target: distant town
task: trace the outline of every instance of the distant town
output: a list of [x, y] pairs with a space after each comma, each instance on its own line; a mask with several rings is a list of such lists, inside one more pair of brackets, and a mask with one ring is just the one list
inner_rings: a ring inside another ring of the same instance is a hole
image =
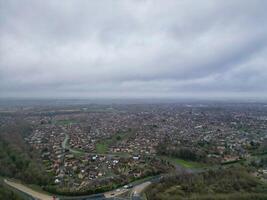
[[[32, 150], [36, 152], [46, 171], [52, 179], [51, 187], [47, 187], [48, 191], [66, 195], [73, 194], [86, 194], [93, 184], [95, 192], [100, 192], [121, 187], [128, 189], [132, 187], [131, 182], [184, 169], [205, 168], [212, 166], [220, 166], [249, 160], [262, 153], [261, 149], [267, 146], [267, 105], [263, 104], [208, 103], [176, 104], [168, 104], [132, 104], [128, 105], [122, 104], [100, 105], [93, 104], [69, 106], [32, 106], [2, 107], [0, 120], [2, 125], [15, 123], [14, 114], [23, 116], [23, 120], [30, 124], [31, 132], [23, 138]], [[253, 172], [254, 176], [262, 180], [266, 180], [267, 176], [266, 166], [260, 166]]]

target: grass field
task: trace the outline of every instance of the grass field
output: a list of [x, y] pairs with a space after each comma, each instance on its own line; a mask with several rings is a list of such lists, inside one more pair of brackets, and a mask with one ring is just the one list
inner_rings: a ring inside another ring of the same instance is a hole
[[184, 160], [182, 159], [170, 157], [163, 156], [162, 158], [165, 159], [174, 164], [179, 165], [182, 167], [189, 169], [199, 169], [208, 167], [208, 165], [204, 163], [189, 161]]
[[99, 154], [104, 154], [108, 152], [108, 145], [105, 143], [97, 143], [96, 146], [96, 152]]
[[[113, 144], [115, 144], [121, 141], [128, 139], [132, 133], [132, 131], [130, 131], [126, 133], [117, 133], [112, 136], [109, 138], [104, 139], [97, 143], [96, 146], [96, 153], [101, 154], [106, 154], [108, 151], [109, 146]], [[122, 153], [118, 153], [117, 152], [118, 156], [120, 155], [125, 156], [128, 154]]]
[[178, 164], [179, 164], [184, 167], [187, 168], [191, 169], [196, 168], [202, 168], [207, 167], [207, 165], [202, 163], [190, 161], [186, 161], [181, 159], [174, 159], [174, 161]]
[[67, 125], [76, 123], [78, 122], [74, 120], [70, 120], [66, 119], [67, 120], [58, 120], [54, 122], [55, 124], [60, 125]]

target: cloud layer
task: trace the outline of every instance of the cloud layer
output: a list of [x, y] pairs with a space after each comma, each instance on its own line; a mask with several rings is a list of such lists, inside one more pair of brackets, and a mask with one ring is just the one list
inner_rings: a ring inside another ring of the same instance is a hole
[[55, 0], [40, 1], [32, 0], [0, 0], [0, 97], [59, 97], [78, 98], [112, 97], [195, 97], [260, 98], [267, 97], [267, 1], [263, 0], [246, 1], [242, 0], [228, 1], [214, 1], [206, 0], [199, 2], [193, 0], [175, 1], [129, 1], [123, 0], [111, 1]]

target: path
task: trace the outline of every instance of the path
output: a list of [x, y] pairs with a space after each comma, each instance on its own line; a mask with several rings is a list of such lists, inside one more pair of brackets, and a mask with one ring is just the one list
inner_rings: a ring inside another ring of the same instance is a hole
[[131, 192], [131, 199], [134, 200], [140, 200], [142, 199], [141, 194], [144, 190], [145, 188], [149, 186], [152, 182], [148, 181], [146, 182], [145, 182], [134, 187]]
[[11, 181], [5, 179], [4, 182], [8, 185], [16, 189], [33, 197], [37, 199], [44, 200], [53, 200], [53, 196], [48, 195], [40, 192], [35, 191], [30, 188], [19, 183], [18, 183]]

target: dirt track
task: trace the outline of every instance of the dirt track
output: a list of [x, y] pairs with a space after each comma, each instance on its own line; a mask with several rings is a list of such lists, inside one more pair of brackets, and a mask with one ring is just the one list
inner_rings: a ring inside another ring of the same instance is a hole
[[14, 183], [16, 182], [9, 181], [5, 179], [4, 182], [8, 185], [12, 187], [29, 195], [37, 199], [44, 200], [53, 200], [53, 197], [46, 194], [41, 193], [33, 190], [30, 188], [23, 185], [19, 183]]

